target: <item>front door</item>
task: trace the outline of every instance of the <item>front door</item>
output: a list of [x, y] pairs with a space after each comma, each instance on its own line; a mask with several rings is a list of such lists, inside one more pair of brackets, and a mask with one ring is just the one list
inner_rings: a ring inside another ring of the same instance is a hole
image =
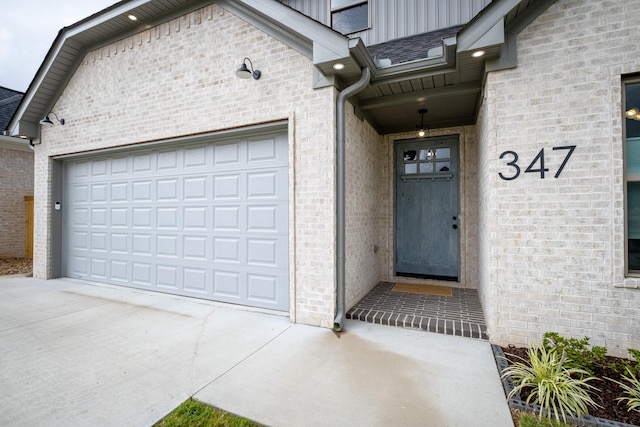
[[395, 270], [397, 276], [404, 276], [445, 280], [458, 280], [459, 270], [459, 225], [458, 180], [458, 136], [447, 136], [425, 139], [420, 139], [397, 143], [395, 147], [396, 171], [396, 189]]

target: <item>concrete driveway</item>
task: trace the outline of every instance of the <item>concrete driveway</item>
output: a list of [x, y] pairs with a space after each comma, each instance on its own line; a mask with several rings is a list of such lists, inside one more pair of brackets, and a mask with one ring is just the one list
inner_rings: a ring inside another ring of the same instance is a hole
[[65, 280], [41, 280], [17, 276], [0, 277], [0, 425], [15, 426], [73, 425], [92, 426], [151, 426], [190, 396], [270, 426], [386, 426], [390, 425], [455, 426], [513, 426], [488, 342], [351, 321], [346, 324], [346, 331], [338, 336], [329, 330], [290, 323], [286, 317], [218, 305], [209, 302], [137, 290]]

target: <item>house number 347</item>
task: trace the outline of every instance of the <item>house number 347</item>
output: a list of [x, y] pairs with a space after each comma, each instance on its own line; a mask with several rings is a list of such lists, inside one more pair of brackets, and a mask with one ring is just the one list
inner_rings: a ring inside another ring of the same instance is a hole
[[[501, 171], [499, 174], [500, 178], [507, 181], [517, 179], [521, 173], [521, 168], [519, 164], [519, 156], [517, 152], [508, 150], [500, 154], [500, 159], [510, 160], [505, 164], [511, 169], [511, 173], [503, 174]], [[545, 167], [545, 157], [544, 148], [542, 148], [524, 171], [526, 173], [539, 173], [541, 179], [545, 179], [545, 173], [549, 172], [549, 168]], [[564, 159], [554, 175], [555, 179], [559, 177], [576, 147], [576, 145], [567, 146], [554, 147], [551, 149], [555, 151], [562, 150], [566, 150], [566, 154]]]

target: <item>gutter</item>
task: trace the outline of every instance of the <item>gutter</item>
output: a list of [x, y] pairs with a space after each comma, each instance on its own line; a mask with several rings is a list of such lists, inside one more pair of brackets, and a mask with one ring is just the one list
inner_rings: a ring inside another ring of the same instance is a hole
[[368, 86], [370, 81], [371, 75], [369, 67], [364, 67], [362, 70], [361, 78], [354, 84], [346, 88], [338, 95], [336, 103], [336, 146], [337, 160], [336, 183], [337, 187], [336, 191], [337, 203], [337, 227], [336, 231], [337, 239], [337, 257], [336, 261], [337, 267], [336, 294], [336, 315], [333, 330], [337, 332], [342, 331], [345, 312], [345, 136], [346, 132], [345, 127], [345, 107], [348, 99]]

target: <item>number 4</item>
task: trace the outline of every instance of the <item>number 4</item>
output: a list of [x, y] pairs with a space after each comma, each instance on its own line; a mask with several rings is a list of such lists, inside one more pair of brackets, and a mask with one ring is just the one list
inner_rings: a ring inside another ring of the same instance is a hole
[[[545, 162], [544, 155], [544, 148], [539, 151], [537, 155], [528, 166], [524, 172], [527, 173], [540, 172], [540, 178], [544, 180], [545, 172], [549, 171], [549, 169], [544, 167]], [[534, 169], [533, 170], [533, 166], [539, 161], [540, 163], [540, 168]]]

